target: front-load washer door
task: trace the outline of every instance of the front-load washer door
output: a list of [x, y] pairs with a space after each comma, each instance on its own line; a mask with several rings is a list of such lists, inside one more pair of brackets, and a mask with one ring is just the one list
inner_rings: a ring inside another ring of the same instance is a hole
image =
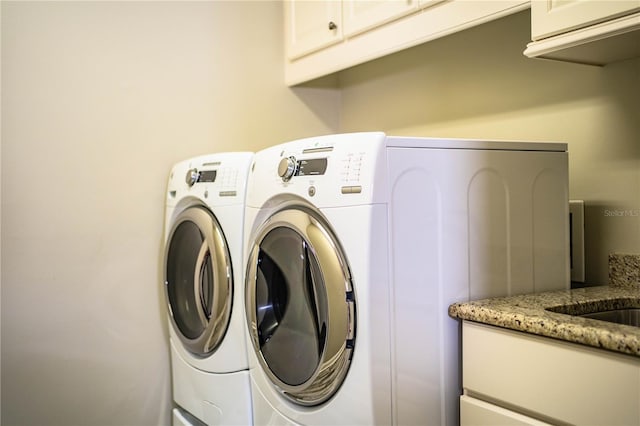
[[167, 241], [165, 256], [165, 292], [169, 313], [173, 327], [186, 349], [198, 357], [205, 357], [213, 353], [222, 341], [228, 327], [231, 312], [233, 284], [231, 260], [227, 243], [218, 221], [210, 211], [202, 206], [193, 206], [182, 212], [175, 220]]
[[355, 298], [347, 262], [338, 242], [323, 216], [309, 207], [296, 205], [281, 210], [270, 217], [259, 231], [249, 254], [246, 284], [246, 314], [252, 344], [262, 368], [277, 390], [288, 399], [298, 404], [307, 406], [318, 405], [330, 398], [339, 388], [348, 371], [355, 340]]

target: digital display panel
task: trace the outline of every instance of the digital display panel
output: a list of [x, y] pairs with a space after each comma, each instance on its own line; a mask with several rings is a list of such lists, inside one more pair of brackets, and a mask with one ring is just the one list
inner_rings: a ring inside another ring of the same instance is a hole
[[321, 158], [317, 159], [299, 160], [298, 163], [298, 167], [297, 176], [323, 175], [325, 173], [327, 166], [327, 158]]
[[210, 183], [214, 182], [216, 178], [217, 172], [216, 170], [209, 170], [205, 171], [200, 171], [199, 176], [198, 182], [203, 183]]

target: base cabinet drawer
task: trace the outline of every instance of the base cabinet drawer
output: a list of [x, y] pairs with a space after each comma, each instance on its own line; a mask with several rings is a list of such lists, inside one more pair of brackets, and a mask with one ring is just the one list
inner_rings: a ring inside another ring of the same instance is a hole
[[538, 426], [544, 426], [549, 424], [509, 410], [463, 394], [460, 398], [460, 422], [461, 426], [519, 426], [523, 425]]
[[582, 345], [481, 324], [464, 321], [463, 326], [462, 353], [464, 395], [491, 402], [496, 405], [554, 423], [564, 423], [580, 425], [640, 425], [640, 358]]

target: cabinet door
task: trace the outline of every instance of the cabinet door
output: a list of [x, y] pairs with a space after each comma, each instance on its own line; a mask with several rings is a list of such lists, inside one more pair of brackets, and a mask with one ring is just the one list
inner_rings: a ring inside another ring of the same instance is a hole
[[341, 0], [288, 0], [284, 2], [286, 31], [287, 55], [289, 59], [294, 59], [336, 43], [342, 40]]
[[410, 13], [418, 9], [421, 5], [419, 0], [344, 0], [343, 5], [344, 35], [347, 37], [355, 35]]
[[532, 40], [538, 40], [575, 29], [587, 26], [610, 19], [632, 13], [640, 9], [640, 0], [533, 0], [531, 5], [532, 23]]

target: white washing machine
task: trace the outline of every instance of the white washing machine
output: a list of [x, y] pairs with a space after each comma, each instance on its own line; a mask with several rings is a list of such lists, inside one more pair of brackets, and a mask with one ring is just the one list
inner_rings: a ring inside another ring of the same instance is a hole
[[247, 261], [245, 305], [248, 327], [250, 372], [255, 424], [354, 425], [392, 424], [407, 425], [457, 424], [460, 389], [458, 323], [447, 315], [448, 304], [473, 298], [569, 288], [568, 181], [566, 144], [388, 137], [382, 133], [358, 133], [309, 138], [280, 145], [256, 153], [247, 191], [245, 257]]
[[177, 406], [173, 413], [174, 423], [181, 424], [194, 417], [207, 425], [245, 425], [253, 423], [246, 344], [247, 340], [244, 310], [244, 272], [243, 247], [244, 205], [248, 172], [253, 158], [253, 153], [237, 152], [201, 156], [178, 163], [171, 170], [166, 197], [164, 283], [169, 316], [169, 322], [173, 399]]

